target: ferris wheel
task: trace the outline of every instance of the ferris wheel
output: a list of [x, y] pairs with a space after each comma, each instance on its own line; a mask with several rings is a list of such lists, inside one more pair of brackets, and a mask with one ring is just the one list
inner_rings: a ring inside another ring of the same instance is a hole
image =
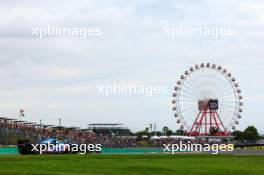
[[177, 82], [174, 90], [172, 104], [173, 102], [173, 109], [175, 112], [174, 117], [176, 118], [176, 122], [180, 125], [180, 130], [187, 130], [187, 134], [190, 136], [207, 136], [211, 135], [220, 136], [225, 136], [229, 135], [231, 130], [235, 130], [241, 118], [242, 108], [243, 105], [241, 91], [238, 83], [231, 73], [220, 66], [208, 63], [203, 63], [200, 65], [196, 65], [187, 69]]

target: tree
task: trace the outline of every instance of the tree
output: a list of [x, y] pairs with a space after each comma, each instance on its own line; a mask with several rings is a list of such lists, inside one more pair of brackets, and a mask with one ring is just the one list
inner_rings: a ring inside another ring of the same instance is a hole
[[232, 131], [232, 136], [234, 136], [234, 139], [237, 140], [243, 140], [243, 132], [241, 131], [237, 130], [233, 132]]
[[157, 136], [161, 136], [163, 134], [159, 131], [157, 131], [156, 134]]
[[209, 131], [211, 136], [217, 135], [216, 134], [219, 132], [219, 128], [213, 127], [211, 127]]
[[148, 134], [149, 131], [149, 128], [147, 126], [145, 130]]
[[163, 135], [167, 135], [167, 131], [170, 129], [166, 126], [165, 125], [162, 129]]
[[176, 131], [176, 135], [184, 135], [184, 130], [180, 130], [180, 129]]
[[147, 135], [148, 137], [149, 133], [149, 129], [147, 126], [146, 129], [142, 131], [139, 131], [135, 134], [139, 137], [142, 137], [143, 135]]
[[170, 136], [174, 134], [173, 133], [172, 130], [169, 129], [168, 131], [167, 129], [166, 136]]
[[258, 140], [259, 136], [257, 129], [253, 126], [249, 126], [244, 130], [243, 135], [243, 139], [251, 142], [254, 142]]

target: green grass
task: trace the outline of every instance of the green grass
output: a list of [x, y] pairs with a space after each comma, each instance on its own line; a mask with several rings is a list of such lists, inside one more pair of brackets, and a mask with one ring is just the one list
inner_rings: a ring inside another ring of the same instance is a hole
[[106, 155], [94, 154], [92, 155], [39, 155], [23, 156], [19, 155], [13, 156], [0, 156], [0, 174], [9, 175], [7, 174], [28, 175], [32, 174], [39, 175], [51, 175], [55, 174], [66, 175], [131, 175], [137, 175], [141, 174], [148, 175], [154, 175], [158, 174], [163, 175], [170, 175], [174, 174], [181, 175], [235, 175], [264, 175], [264, 156], [245, 156], [223, 155], [160, 155], [162, 154], [152, 155], [148, 154], [142, 155]]

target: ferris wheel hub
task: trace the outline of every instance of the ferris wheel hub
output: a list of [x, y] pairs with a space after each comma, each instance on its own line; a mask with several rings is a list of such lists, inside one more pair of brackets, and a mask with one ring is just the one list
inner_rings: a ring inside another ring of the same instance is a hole
[[199, 100], [198, 103], [198, 110], [203, 110], [207, 109], [212, 110], [218, 110], [218, 99], [205, 99], [203, 100]]

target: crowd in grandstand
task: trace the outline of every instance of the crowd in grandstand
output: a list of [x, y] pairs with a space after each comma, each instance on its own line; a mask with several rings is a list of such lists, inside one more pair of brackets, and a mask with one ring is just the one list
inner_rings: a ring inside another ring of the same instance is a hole
[[76, 144], [85, 143], [90, 143], [95, 144], [100, 143], [104, 147], [133, 147], [137, 146], [137, 139], [134, 137], [129, 137], [113, 136], [109, 134], [102, 134], [90, 131], [84, 130], [69, 130], [62, 127], [60, 128], [45, 127], [40, 125], [32, 125], [29, 123], [17, 122], [10, 120], [0, 119], [0, 131], [2, 135], [4, 134], [8, 135], [9, 134], [15, 134], [20, 136], [24, 138], [27, 138], [35, 142], [49, 138], [56, 138], [65, 141], [69, 143], [78, 143]]
[[[21, 122], [4, 119], [0, 119], [0, 134], [10, 134], [12, 133], [20, 136], [23, 138], [27, 138], [32, 141], [35, 142], [50, 138], [57, 138], [58, 140], [62, 140], [68, 143], [72, 143], [81, 144], [81, 143], [102, 144], [102, 147], [138, 147], [143, 146], [141, 141], [147, 141], [150, 146], [159, 147], [163, 147], [163, 144], [171, 143], [179, 143], [180, 141], [185, 142], [189, 142], [193, 143], [195, 141], [192, 139], [173, 138], [151, 139], [145, 139], [141, 137], [131, 136], [115, 136], [110, 134], [94, 132], [93, 131], [72, 129], [68, 129], [61, 127], [47, 127], [39, 125], [33, 125], [30, 123]], [[1, 145], [1, 139], [0, 142]]]

